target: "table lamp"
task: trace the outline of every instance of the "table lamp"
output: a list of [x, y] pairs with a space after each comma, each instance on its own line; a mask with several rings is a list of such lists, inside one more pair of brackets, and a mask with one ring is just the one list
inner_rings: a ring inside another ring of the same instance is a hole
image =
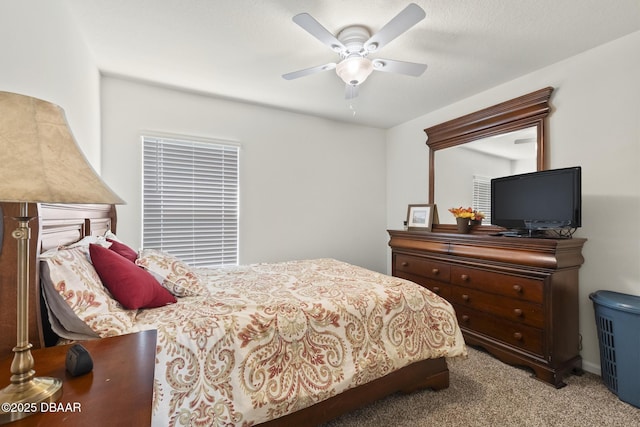
[[[33, 97], [7, 92], [0, 92], [0, 201], [20, 203], [20, 216], [16, 218], [17, 226], [12, 235], [17, 241], [17, 345], [13, 348], [14, 356], [11, 368], [10, 384], [0, 391], [0, 424], [18, 420], [31, 414], [30, 408], [39, 410], [41, 402], [52, 402], [58, 400], [62, 394], [62, 382], [59, 378], [35, 377], [34, 365], [28, 333], [29, 247], [30, 232], [29, 223], [33, 218], [29, 216], [28, 203], [105, 204], [120, 204], [124, 203], [101, 179], [92, 168], [79, 148], [68, 126], [64, 111], [56, 105]], [[0, 286], [10, 286], [3, 282]]]

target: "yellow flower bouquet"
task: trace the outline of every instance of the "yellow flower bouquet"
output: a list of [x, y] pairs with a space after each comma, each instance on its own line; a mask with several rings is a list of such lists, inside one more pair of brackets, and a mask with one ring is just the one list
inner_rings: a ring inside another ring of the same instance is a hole
[[485, 214], [479, 211], [474, 210], [470, 207], [464, 208], [460, 207], [458, 208], [450, 208], [449, 211], [453, 214], [455, 218], [467, 218], [471, 220], [478, 220], [480, 221], [485, 218]]
[[474, 211], [470, 207], [466, 208], [460, 207], [458, 208], [450, 208], [449, 211], [453, 214], [455, 218], [467, 218], [471, 219], [474, 215]]
[[473, 211], [473, 215], [471, 218], [472, 220], [476, 220], [480, 221], [484, 219], [485, 218], [485, 214], [483, 212], [479, 211]]

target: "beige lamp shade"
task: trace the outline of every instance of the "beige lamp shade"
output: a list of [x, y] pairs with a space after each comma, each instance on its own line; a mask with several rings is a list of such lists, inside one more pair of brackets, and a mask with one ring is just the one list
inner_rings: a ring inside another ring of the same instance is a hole
[[0, 92], [0, 201], [12, 202], [76, 203], [121, 204], [125, 203], [102, 180], [88, 162], [76, 142], [69, 128], [64, 111], [57, 105], [38, 99], [14, 93]]

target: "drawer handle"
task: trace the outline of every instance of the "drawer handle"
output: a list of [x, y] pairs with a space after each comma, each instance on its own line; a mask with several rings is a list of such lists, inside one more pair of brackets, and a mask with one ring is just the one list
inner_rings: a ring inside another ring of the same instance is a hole
[[469, 295], [465, 294], [463, 294], [462, 297], [463, 300], [467, 302], [468, 302], [470, 298]]
[[440, 294], [441, 290], [442, 289], [436, 286], [432, 288], [432, 291], [437, 294]]
[[401, 263], [401, 266], [406, 267], [410, 264], [409, 263], [405, 261]]
[[462, 281], [469, 281], [470, 277], [466, 274], [463, 274], [459, 277], [461, 277]]
[[466, 323], [468, 323], [470, 319], [471, 318], [467, 315], [462, 315], [462, 321]]
[[523, 315], [523, 311], [521, 309], [517, 308], [513, 310], [515, 315], [518, 317], [522, 317]]
[[518, 341], [522, 341], [523, 337], [522, 333], [518, 332], [517, 332], [513, 334], [513, 337]]
[[523, 289], [521, 285], [515, 284], [517, 285], [513, 285], [513, 290], [518, 293], [522, 293]]
[[433, 268], [432, 270], [432, 274], [434, 275], [438, 275], [439, 273], [439, 269], [437, 268]]

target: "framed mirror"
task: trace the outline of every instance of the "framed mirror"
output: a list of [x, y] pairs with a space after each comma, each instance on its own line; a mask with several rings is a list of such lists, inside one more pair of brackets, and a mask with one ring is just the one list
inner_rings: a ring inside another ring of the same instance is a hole
[[549, 100], [554, 88], [548, 87], [449, 121], [424, 129], [429, 147], [429, 186], [428, 203], [436, 205], [438, 218], [434, 218], [432, 232], [456, 232], [455, 218], [448, 212], [449, 208], [470, 206], [482, 211], [487, 215], [481, 226], [477, 226], [471, 231], [477, 233], [494, 232], [497, 227], [490, 226], [490, 182], [492, 178], [545, 169], [545, 120], [550, 111]]

